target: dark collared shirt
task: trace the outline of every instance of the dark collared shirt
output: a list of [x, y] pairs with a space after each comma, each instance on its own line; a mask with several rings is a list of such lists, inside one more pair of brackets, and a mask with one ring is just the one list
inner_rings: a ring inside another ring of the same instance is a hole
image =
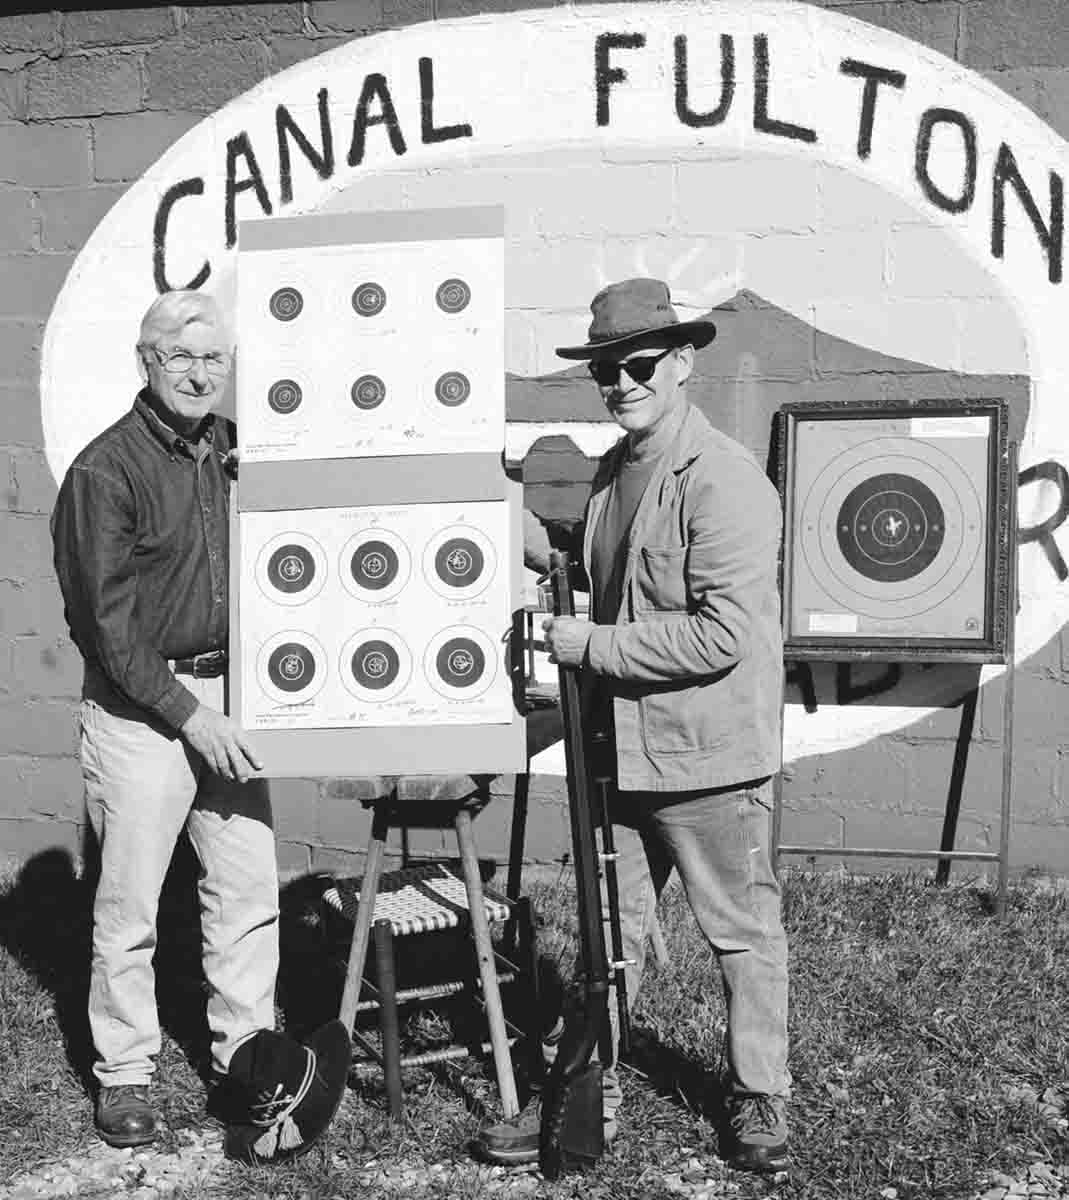
[[117, 694], [178, 729], [196, 709], [197, 698], [173, 676], [167, 661], [227, 647], [228, 630], [228, 476], [224, 463], [233, 442], [231, 425], [221, 417], [208, 417], [198, 442], [192, 445], [161, 421], [142, 392], [129, 411], [79, 453], [65, 476], [52, 517], [54, 560], [72, 636], [88, 666], [102, 673]]

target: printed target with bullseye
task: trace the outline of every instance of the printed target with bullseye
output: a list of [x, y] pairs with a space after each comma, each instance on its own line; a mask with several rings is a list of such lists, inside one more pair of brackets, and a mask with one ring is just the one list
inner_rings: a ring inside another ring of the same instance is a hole
[[[945, 429], [938, 437], [875, 436], [859, 422], [813, 422], [820, 435], [806, 438], [803, 421], [799, 436], [799, 453], [804, 448], [807, 466], [800, 470], [793, 534], [792, 616], [801, 622], [801, 633], [872, 633], [889, 635], [980, 637], [984, 628], [984, 584], [988, 514], [983, 482], [987, 471], [987, 441], [981, 437], [950, 437]], [[898, 421], [895, 431], [909, 429], [909, 422]]]
[[276, 604], [295, 606], [306, 604], [320, 593], [327, 579], [327, 555], [318, 540], [303, 532], [285, 532], [274, 537], [263, 547], [258, 556], [255, 570], [257, 582], [263, 595]]
[[470, 626], [454, 626], [441, 631], [429, 642], [424, 655], [424, 672], [431, 685], [440, 695], [453, 700], [472, 700], [482, 695], [492, 684], [497, 673], [499, 658], [499, 650], [483, 630]]
[[344, 544], [339, 559], [339, 574], [346, 589], [356, 599], [371, 603], [383, 603], [396, 597], [407, 584], [411, 571], [411, 556], [404, 540], [391, 530], [381, 527], [367, 527], [352, 535]]
[[339, 658], [339, 674], [347, 690], [356, 698], [369, 703], [380, 704], [392, 699], [402, 693], [408, 685], [412, 672], [413, 658], [410, 650], [402, 635], [391, 629], [375, 626], [358, 630], [343, 645]]
[[496, 554], [493, 544], [481, 530], [465, 525], [455, 525], [441, 530], [428, 540], [423, 557], [423, 571], [432, 588], [440, 595], [451, 600], [467, 600], [477, 596], [488, 587], [496, 571]]
[[264, 693], [280, 705], [304, 704], [314, 699], [327, 681], [327, 655], [320, 641], [309, 632], [298, 630], [285, 630], [270, 637], [261, 647], [256, 659], [256, 678]]

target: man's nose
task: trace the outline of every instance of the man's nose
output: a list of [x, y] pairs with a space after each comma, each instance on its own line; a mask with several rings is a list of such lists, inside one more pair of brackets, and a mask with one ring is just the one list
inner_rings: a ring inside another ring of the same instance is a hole
[[191, 383], [196, 387], [198, 391], [205, 391], [210, 385], [210, 379], [203, 359], [196, 358], [188, 374]]

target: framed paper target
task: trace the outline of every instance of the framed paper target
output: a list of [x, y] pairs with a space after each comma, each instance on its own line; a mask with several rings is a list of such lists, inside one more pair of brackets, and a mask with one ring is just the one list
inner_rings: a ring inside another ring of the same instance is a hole
[[783, 604], [785, 647], [788, 657], [1003, 661], [1006, 635], [1010, 506], [1006, 407], [1001, 400], [872, 405], [848, 402], [788, 404], [780, 411], [777, 441], [779, 483], [784, 505]]

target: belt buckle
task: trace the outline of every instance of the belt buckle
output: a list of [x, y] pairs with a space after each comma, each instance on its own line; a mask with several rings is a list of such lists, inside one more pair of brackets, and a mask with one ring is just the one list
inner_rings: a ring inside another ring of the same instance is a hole
[[216, 677], [222, 673], [223, 665], [221, 652], [213, 651], [193, 656], [191, 664], [193, 678], [211, 678]]

